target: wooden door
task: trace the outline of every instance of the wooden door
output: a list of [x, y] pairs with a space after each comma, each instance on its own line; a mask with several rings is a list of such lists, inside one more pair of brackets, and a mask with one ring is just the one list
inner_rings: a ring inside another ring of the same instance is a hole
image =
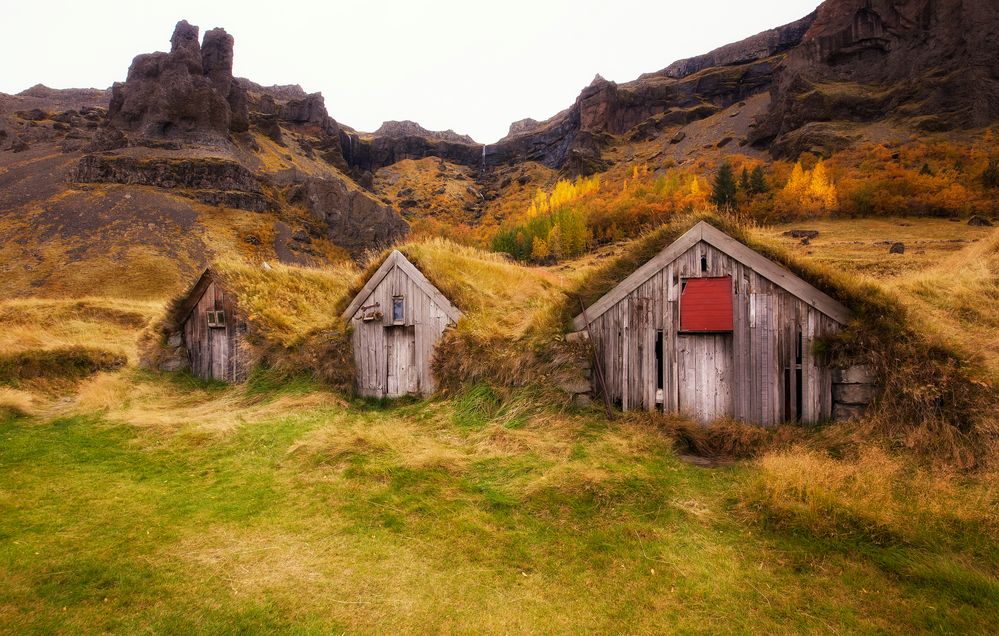
[[211, 369], [211, 378], [218, 380], [227, 380], [226, 371], [229, 356], [227, 332], [227, 328], [213, 328], [208, 328], [209, 354]]
[[731, 417], [733, 413], [732, 384], [733, 350], [731, 334], [680, 334], [677, 339], [678, 377], [678, 406], [681, 413], [701, 422], [709, 422], [722, 417]]
[[386, 338], [387, 374], [386, 397], [397, 397], [418, 392], [418, 374], [416, 364], [416, 342], [414, 326], [393, 326], [386, 328], [385, 333]]

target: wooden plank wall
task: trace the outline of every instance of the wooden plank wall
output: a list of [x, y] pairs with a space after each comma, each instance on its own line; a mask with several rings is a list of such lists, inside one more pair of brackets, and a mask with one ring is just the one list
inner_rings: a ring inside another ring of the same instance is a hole
[[[603, 357], [608, 392], [625, 410], [662, 408], [668, 412], [683, 412], [704, 422], [725, 416], [770, 425], [796, 417], [796, 383], [795, 362], [797, 333], [800, 328], [803, 342], [802, 371], [802, 422], [813, 422], [829, 418], [832, 410], [831, 371], [811, 351], [816, 338], [839, 330], [838, 323], [709, 244], [700, 241], [599, 317], [590, 326], [596, 347]], [[733, 280], [734, 329], [731, 334], [678, 334], [680, 282], [683, 278], [729, 275]], [[663, 338], [663, 403], [657, 407], [655, 341], [660, 330]], [[701, 271], [701, 256], [707, 259], [707, 271]]]
[[[437, 388], [430, 365], [434, 348], [448, 326], [453, 323], [443, 310], [399, 267], [394, 267], [363, 302], [362, 307], [377, 302], [383, 315], [380, 320], [361, 321], [362, 310], [358, 309], [351, 321], [353, 327], [352, 342], [357, 372], [357, 385], [360, 395], [372, 397], [397, 397], [407, 394], [429, 395]], [[392, 325], [392, 297], [398, 295], [405, 296], [405, 320], [403, 325]]]
[[[222, 380], [229, 382], [241, 382], [245, 380], [248, 372], [249, 357], [244, 338], [246, 324], [239, 313], [234, 299], [225, 294], [220, 286], [213, 282], [208, 285], [184, 324], [184, 342], [188, 352], [192, 373], [198, 378]], [[208, 327], [207, 314], [208, 310], [221, 310], [225, 311], [226, 325], [224, 329]]]

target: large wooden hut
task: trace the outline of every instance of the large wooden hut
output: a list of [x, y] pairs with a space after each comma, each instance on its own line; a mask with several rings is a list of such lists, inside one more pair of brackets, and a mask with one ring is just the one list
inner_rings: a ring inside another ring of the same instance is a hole
[[360, 394], [369, 397], [398, 397], [410, 394], [428, 395], [436, 389], [436, 383], [430, 366], [434, 348], [447, 328], [457, 323], [462, 313], [398, 250], [392, 252], [353, 299], [341, 317], [353, 326], [352, 340], [357, 376], [357, 387]]
[[767, 424], [791, 420], [810, 422], [831, 418], [833, 411], [833, 370], [815, 348], [816, 341], [841, 329], [852, 318], [849, 310], [824, 292], [702, 220], [574, 319], [575, 329], [588, 331], [599, 361], [608, 396], [625, 410], [638, 409], [683, 413], [703, 422], [725, 417]]
[[203, 379], [212, 379], [230, 382], [243, 382], [247, 377], [250, 357], [245, 342], [247, 323], [239, 310], [236, 294], [226, 288], [221, 277], [210, 268], [205, 270], [188, 293], [174, 302], [171, 312], [172, 323], [179, 326], [182, 348], [186, 350], [192, 374]]

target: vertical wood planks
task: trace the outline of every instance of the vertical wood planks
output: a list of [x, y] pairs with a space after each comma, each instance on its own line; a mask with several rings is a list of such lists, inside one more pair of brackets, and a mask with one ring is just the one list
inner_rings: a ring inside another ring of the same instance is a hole
[[[724, 415], [769, 425], [796, 417], [798, 387], [796, 357], [798, 330], [802, 332], [801, 401], [802, 422], [814, 422], [832, 415], [831, 372], [812, 350], [817, 338], [840, 329], [838, 323], [753, 270], [702, 241], [688, 249], [596, 319], [590, 326], [599, 355], [603, 358], [609, 397], [626, 409], [656, 409], [655, 331], [663, 331], [663, 409], [668, 412], [684, 412], [705, 422]], [[731, 275], [733, 290], [733, 329], [731, 334], [679, 334], [680, 282], [687, 277]], [[700, 271], [702, 254], [707, 260], [707, 271]]]

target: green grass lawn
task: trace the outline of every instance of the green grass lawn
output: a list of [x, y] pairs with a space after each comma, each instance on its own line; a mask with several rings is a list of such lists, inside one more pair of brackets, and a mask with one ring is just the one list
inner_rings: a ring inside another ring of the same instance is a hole
[[[427, 633], [892, 632], [999, 632], [999, 552], [993, 542], [916, 541], [885, 535], [814, 533], [801, 526], [773, 522], [751, 506], [757, 464], [701, 469], [678, 460], [668, 439], [647, 423], [504, 409], [482, 390], [455, 399], [387, 407], [367, 404], [294, 408], [224, 429], [142, 427], [101, 412], [60, 417], [0, 419], [0, 631], [7, 633]], [[237, 390], [209, 386], [206, 400]], [[147, 376], [139, 384], [165, 381]]]

